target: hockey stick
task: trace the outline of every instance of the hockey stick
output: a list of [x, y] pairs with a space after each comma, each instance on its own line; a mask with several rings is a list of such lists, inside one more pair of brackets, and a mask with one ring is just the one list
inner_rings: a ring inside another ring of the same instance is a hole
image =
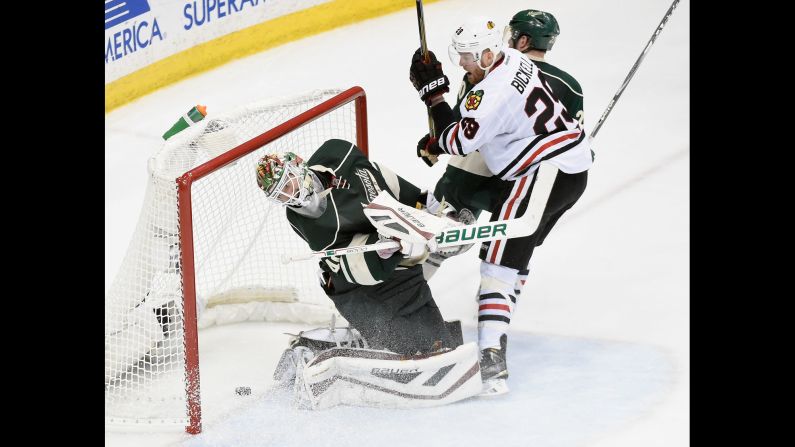
[[[500, 239], [508, 239], [529, 236], [535, 232], [540, 222], [555, 180], [558, 169], [552, 164], [544, 162], [539, 167], [526, 212], [519, 218], [489, 222], [481, 225], [477, 224], [455, 227], [436, 233], [435, 238], [439, 248], [478, 243]], [[400, 248], [400, 242], [388, 241], [375, 244], [345, 247], [314, 252], [296, 256], [282, 255], [282, 263], [297, 261], [347, 255], [385, 249]]]
[[[430, 57], [427, 46], [424, 22], [424, 14], [422, 0], [416, 0], [416, 6], [421, 48], [425, 64], [430, 64]], [[430, 106], [426, 106], [428, 118], [429, 134], [431, 138], [436, 138], [436, 132]], [[438, 155], [427, 154], [427, 158], [434, 164], [438, 161]]]
[[630, 71], [628, 75], [600, 118], [589, 137], [589, 143], [593, 140], [615, 104], [616, 103], [638, 68], [643, 59], [669, 19], [680, 0], [674, 0], [671, 6], [651, 37], [646, 46]]

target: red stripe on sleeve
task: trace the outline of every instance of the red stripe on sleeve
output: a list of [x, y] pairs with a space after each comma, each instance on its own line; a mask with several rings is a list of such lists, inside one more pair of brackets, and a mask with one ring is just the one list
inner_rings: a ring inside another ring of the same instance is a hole
[[450, 132], [450, 136], [451, 135], [449, 140], [448, 145], [450, 149], [454, 155], [459, 155], [461, 154], [456, 152], [454, 148], [454, 141], [458, 131], [460, 124], [460, 122], [455, 125], [454, 129]]

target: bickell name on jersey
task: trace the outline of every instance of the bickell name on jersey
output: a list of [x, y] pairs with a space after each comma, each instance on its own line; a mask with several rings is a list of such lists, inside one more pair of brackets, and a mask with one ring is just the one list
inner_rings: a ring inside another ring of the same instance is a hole
[[536, 68], [536, 66], [528, 60], [520, 60], [519, 67], [515, 74], [511, 84], [520, 94], [524, 93], [525, 87], [527, 87], [534, 75], [534, 71]]
[[[378, 233], [364, 214], [362, 204], [368, 204], [384, 189], [402, 203], [415, 207], [420, 194], [420, 189], [398, 176], [388, 169], [368, 160], [357, 146], [348, 141], [332, 139], [325, 142], [307, 161], [307, 166], [318, 175], [325, 188], [333, 188], [327, 196], [326, 210], [317, 218], [306, 217], [289, 208], [285, 212], [293, 229], [314, 251], [377, 243]], [[337, 290], [354, 285], [374, 285], [382, 282], [391, 275], [393, 271], [411, 263], [398, 252], [388, 259], [381, 259], [374, 250], [369, 252], [337, 257], [323, 258], [320, 262], [321, 269], [330, 273]]]
[[563, 105], [554, 95], [544, 76], [540, 75], [537, 66], [523, 54], [514, 49], [505, 49], [503, 57], [483, 80], [471, 88], [458, 107], [461, 119], [445, 128], [440, 134], [439, 145], [445, 152], [454, 155], [465, 155], [478, 149], [490, 171], [504, 180], [513, 180], [534, 172], [541, 161], [547, 160], [566, 173], [577, 173], [587, 170], [592, 164], [590, 149], [584, 132], [577, 121], [570, 116]]

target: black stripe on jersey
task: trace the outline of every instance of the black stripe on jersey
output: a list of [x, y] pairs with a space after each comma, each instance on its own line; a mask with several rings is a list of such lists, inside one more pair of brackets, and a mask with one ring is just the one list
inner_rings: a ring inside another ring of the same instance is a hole
[[496, 175], [501, 178], [515, 166], [539, 141], [549, 136], [549, 134], [541, 135], [532, 140], [521, 153], [502, 170], [502, 171]]
[[[461, 142], [459, 138], [459, 132], [455, 132], [454, 137], [454, 142], [459, 151], [459, 155], [465, 155], [463, 151], [463, 148]], [[456, 123], [456, 127], [460, 124]]]
[[478, 317], [478, 321], [502, 321], [506, 323], [510, 323], [510, 318], [500, 315], [481, 315]]
[[492, 299], [501, 299], [505, 300], [505, 296], [503, 294], [499, 293], [488, 293], [486, 294], [480, 295], [479, 300]]
[[[451, 131], [459, 122], [454, 122], [444, 129], [441, 133], [439, 137], [440, 138], [439, 143], [440, 148], [447, 153], [453, 155], [453, 153], [446, 146], [448, 139], [448, 135]], [[456, 143], [458, 143], [460, 148], [460, 142], [456, 134]]]
[[[529, 203], [529, 197], [531, 197], [537, 178], [537, 175], [533, 175], [528, 188], [528, 194], [525, 195], [523, 200], [520, 200], [517, 206], [515, 216], [523, 216], [528, 207]], [[517, 179], [513, 182], [521, 181]]]
[[516, 178], [520, 177], [526, 173], [529, 169], [541, 162], [553, 158], [562, 153], [567, 151], [582, 142], [585, 137], [585, 132], [581, 132], [580, 137], [572, 142], [546, 155], [524, 168], [512, 174], [512, 177]]
[[581, 132], [580, 136], [572, 142], [564, 146], [559, 149], [552, 152], [541, 158], [539, 162], [547, 160], [553, 158], [558, 155], [574, 147], [580, 143], [585, 139], [585, 132]]

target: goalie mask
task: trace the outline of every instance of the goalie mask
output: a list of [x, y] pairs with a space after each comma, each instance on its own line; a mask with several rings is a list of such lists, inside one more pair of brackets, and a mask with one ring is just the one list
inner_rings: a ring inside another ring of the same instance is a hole
[[293, 152], [269, 154], [260, 159], [256, 168], [257, 184], [267, 195], [267, 199], [281, 206], [300, 207], [310, 205], [310, 197], [314, 195], [313, 178], [304, 160]]
[[[452, 42], [448, 49], [448, 53], [451, 61], [457, 65], [462, 65], [460, 64], [475, 61], [481, 69], [488, 71], [497, 59], [496, 56], [501, 51], [503, 44], [503, 39], [501, 33], [497, 28], [495, 22], [485, 17], [478, 17], [469, 20], [459, 27], [452, 35]], [[490, 50], [495, 57], [493, 61], [488, 67], [484, 67], [481, 62], [484, 50]]]

